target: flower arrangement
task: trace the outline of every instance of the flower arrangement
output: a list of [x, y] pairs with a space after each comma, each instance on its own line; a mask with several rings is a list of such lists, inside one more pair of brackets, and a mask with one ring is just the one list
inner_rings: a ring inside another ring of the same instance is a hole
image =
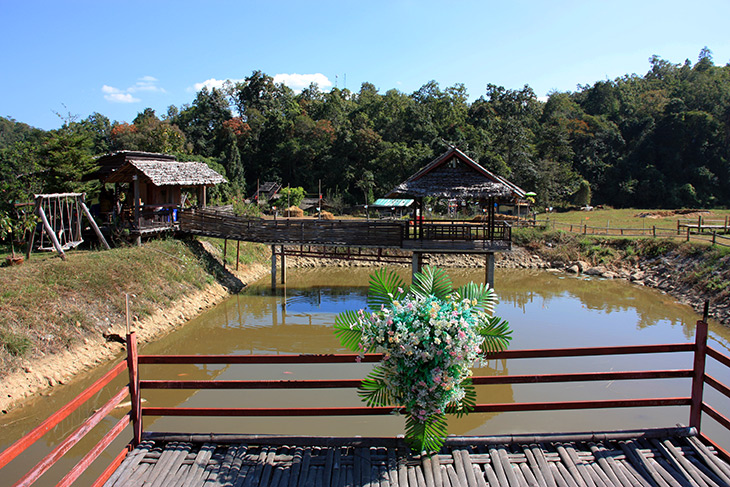
[[406, 414], [406, 440], [415, 451], [438, 451], [444, 442], [447, 434], [447, 414], [466, 415], [476, 403], [476, 393], [470, 379], [473, 365], [489, 353], [505, 349], [512, 335], [508, 323], [492, 314], [498, 299], [494, 290], [482, 284], [469, 283], [455, 290], [444, 270], [425, 266], [422, 272], [416, 274], [409, 290], [395, 272], [381, 269], [371, 276], [368, 303], [371, 310], [345, 311], [336, 317], [335, 334], [344, 346], [358, 353], [383, 352], [383, 359], [362, 382], [358, 393], [368, 406], [395, 406]]

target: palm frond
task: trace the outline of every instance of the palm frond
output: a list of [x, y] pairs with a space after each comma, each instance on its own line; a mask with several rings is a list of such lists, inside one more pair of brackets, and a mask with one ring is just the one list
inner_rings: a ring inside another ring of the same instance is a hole
[[389, 306], [394, 301], [402, 298], [405, 292], [398, 292], [398, 289], [405, 289], [406, 285], [394, 270], [388, 270], [385, 268], [380, 268], [371, 275], [367, 301], [368, 305], [371, 309], [378, 309], [383, 305]]
[[362, 380], [357, 392], [359, 397], [370, 407], [386, 406], [394, 404], [390, 396], [387, 391], [387, 385], [385, 381], [385, 372], [380, 366], [376, 366], [365, 379]]
[[478, 310], [482, 310], [491, 315], [492, 315], [499, 299], [494, 289], [481, 283], [469, 282], [459, 288], [456, 292], [460, 300], [467, 299], [472, 300], [476, 300], [476, 304], [472, 306]]
[[470, 413], [474, 408], [476, 404], [477, 398], [476, 390], [470, 378], [466, 378], [462, 383], [462, 385], [465, 390], [465, 395], [460, 404], [448, 404], [446, 411], [447, 414], [455, 414], [459, 418]]
[[410, 416], [406, 418], [405, 440], [414, 451], [419, 452], [426, 452], [430, 453], [439, 451], [443, 445], [448, 432], [447, 427], [447, 419], [443, 414], [437, 416], [433, 416], [426, 421], [422, 423]]
[[422, 271], [414, 274], [413, 282], [410, 290], [415, 294], [425, 297], [432, 295], [440, 299], [447, 299], [453, 291], [452, 283], [446, 272], [442, 269], [429, 266], [425, 266]]
[[498, 352], [506, 349], [511, 339], [512, 332], [507, 321], [497, 316], [487, 318], [483, 327], [479, 330], [479, 334], [485, 338], [481, 346], [483, 353], [488, 354]]
[[357, 313], [352, 310], [347, 310], [336, 316], [334, 327], [334, 333], [339, 339], [342, 345], [348, 349], [356, 352], [360, 352], [360, 342], [362, 335], [361, 331], [358, 327], [353, 328], [352, 326], [358, 322]]

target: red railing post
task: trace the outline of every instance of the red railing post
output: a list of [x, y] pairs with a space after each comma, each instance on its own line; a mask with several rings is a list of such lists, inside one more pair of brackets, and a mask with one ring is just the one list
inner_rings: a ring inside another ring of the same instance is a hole
[[699, 433], [700, 429], [703, 401], [703, 389], [705, 378], [705, 370], [707, 347], [708, 326], [707, 321], [709, 303], [705, 301], [705, 310], [703, 319], [698, 321], [696, 325], [696, 334], [694, 352], [694, 360], [691, 399], [690, 418], [689, 422], [691, 427], [695, 427]]
[[138, 359], [138, 353], [136, 337], [136, 333], [132, 332], [126, 336], [127, 344], [127, 360], [129, 372], [129, 385], [131, 401], [131, 416], [133, 427], [133, 444], [135, 447], [141, 442], [142, 428], [141, 402], [139, 378]]

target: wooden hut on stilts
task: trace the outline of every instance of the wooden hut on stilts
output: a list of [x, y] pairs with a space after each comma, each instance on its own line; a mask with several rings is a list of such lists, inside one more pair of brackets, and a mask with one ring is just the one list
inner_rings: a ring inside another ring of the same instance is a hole
[[[450, 149], [394, 188], [387, 194], [385, 198], [412, 198], [416, 201], [412, 206], [414, 240], [433, 241], [436, 232], [449, 232], [437, 225], [428, 224], [424, 219], [424, 198], [429, 197], [462, 201], [477, 201], [485, 216], [483, 220], [485, 239], [493, 241], [493, 234], [497, 228], [496, 209], [500, 202], [511, 202], [525, 198], [525, 191], [516, 185], [486, 169], [455, 147]], [[486, 282], [493, 286], [494, 282], [494, 250], [486, 251]], [[419, 270], [422, 256], [426, 249], [419, 251], [414, 248], [413, 261], [414, 272]]]

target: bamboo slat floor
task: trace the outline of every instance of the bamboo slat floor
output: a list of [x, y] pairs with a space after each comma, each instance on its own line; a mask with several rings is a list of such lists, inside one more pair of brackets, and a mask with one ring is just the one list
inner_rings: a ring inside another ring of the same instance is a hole
[[692, 428], [674, 428], [657, 430], [560, 435], [489, 437], [450, 437], [442, 450], [434, 455], [412, 455], [401, 438], [340, 438], [263, 436], [146, 434], [144, 441], [130, 453], [105, 486], [173, 486], [302, 487], [357, 486], [400, 487], [415, 486], [438, 487], [489, 487], [502, 486], [527, 487], [716, 487], [730, 486], [730, 466], [697, 439]]

